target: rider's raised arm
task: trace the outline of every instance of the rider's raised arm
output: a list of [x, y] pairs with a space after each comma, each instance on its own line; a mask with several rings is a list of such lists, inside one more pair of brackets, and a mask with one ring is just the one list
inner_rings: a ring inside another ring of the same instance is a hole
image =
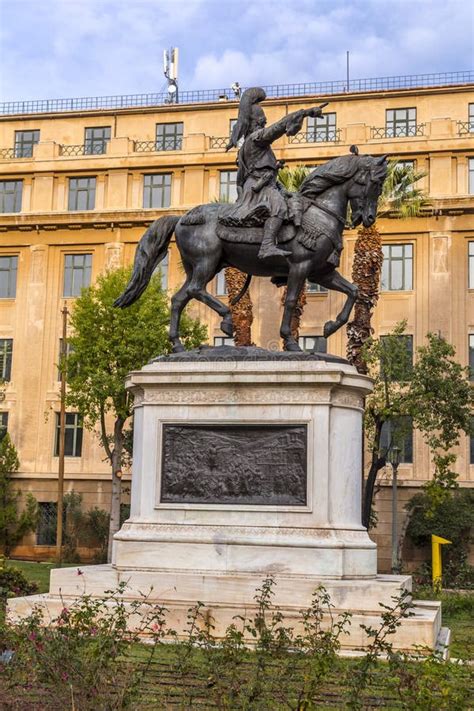
[[257, 132], [254, 140], [258, 143], [268, 145], [272, 143], [284, 134], [290, 135], [294, 135], [301, 130], [304, 119], [309, 116], [315, 117], [322, 116], [322, 108], [328, 104], [326, 103], [318, 107], [307, 109], [302, 109], [289, 114], [277, 122], [266, 128], [261, 129]]
[[299, 110], [290, 114], [289, 114], [275, 123], [265, 128], [259, 129], [255, 134], [254, 140], [261, 145], [269, 145], [296, 126], [299, 126], [294, 132], [296, 133], [301, 129], [303, 121], [307, 114], [306, 110]]

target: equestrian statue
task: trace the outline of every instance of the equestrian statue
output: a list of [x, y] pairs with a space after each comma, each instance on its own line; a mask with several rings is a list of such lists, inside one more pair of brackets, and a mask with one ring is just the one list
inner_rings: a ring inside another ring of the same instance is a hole
[[[250, 88], [243, 93], [236, 122], [227, 149], [240, 146], [237, 159], [237, 201], [232, 204], [211, 203], [193, 208], [183, 216], [162, 216], [148, 228], [138, 244], [131, 279], [123, 293], [114, 304], [123, 308], [135, 302], [146, 288], [155, 269], [165, 257], [174, 232], [186, 275], [185, 282], [172, 298], [169, 336], [174, 353], [184, 350], [179, 335], [180, 315], [189, 301], [195, 299], [207, 305], [221, 316], [221, 329], [228, 337], [234, 335], [230, 308], [207, 291], [207, 285], [224, 268], [233, 267], [248, 275], [245, 285], [235, 301], [243, 296], [253, 275], [271, 278], [277, 286], [287, 285], [287, 290], [280, 331], [285, 351], [301, 351], [300, 346], [291, 333], [291, 318], [306, 281], [346, 294], [344, 306], [335, 319], [325, 323], [323, 333], [326, 338], [347, 323], [357, 296], [357, 288], [337, 271], [343, 246], [342, 236], [344, 227], [371, 226], [376, 218], [377, 204], [387, 172], [386, 156], [376, 157], [359, 154], [356, 147], [351, 147], [351, 153], [331, 160], [317, 167], [308, 175], [297, 193], [288, 193], [278, 181], [277, 176], [282, 163], [278, 161], [271, 147], [272, 143], [284, 134], [291, 136], [301, 130], [305, 117], [322, 117], [322, 106], [294, 111], [268, 127], [261, 103], [267, 96], [262, 88]], [[347, 224], [348, 205], [350, 205], [351, 225]]]

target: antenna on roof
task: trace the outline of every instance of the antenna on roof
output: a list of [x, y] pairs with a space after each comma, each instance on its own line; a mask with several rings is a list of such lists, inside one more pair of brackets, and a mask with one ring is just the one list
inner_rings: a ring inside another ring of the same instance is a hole
[[178, 103], [179, 99], [178, 86], [178, 48], [171, 48], [168, 50], [163, 50], [163, 71], [168, 83], [168, 96], [167, 103]]

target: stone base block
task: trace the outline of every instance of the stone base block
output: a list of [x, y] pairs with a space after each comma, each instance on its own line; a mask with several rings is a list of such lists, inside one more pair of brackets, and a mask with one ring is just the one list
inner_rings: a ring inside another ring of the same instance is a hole
[[[27, 616], [37, 604], [44, 609], [46, 622], [57, 616], [63, 608], [85, 593], [101, 598], [106, 590], [114, 590], [121, 581], [127, 584], [124, 594], [126, 600], [142, 599], [143, 594], [148, 595], [148, 600], [157, 602], [167, 609], [167, 624], [181, 634], [185, 631], [188, 610], [199, 600], [214, 620], [216, 636], [222, 636], [237, 615], [252, 616], [256, 610], [254, 596], [263, 581], [261, 576], [245, 574], [226, 575], [152, 570], [119, 570], [109, 565], [83, 567], [77, 568], [56, 569], [51, 571], [50, 594], [12, 599], [8, 601], [9, 618], [13, 621]], [[371, 580], [335, 580], [306, 576], [282, 575], [276, 574], [273, 603], [281, 609], [288, 625], [298, 627], [300, 610], [309, 607], [313, 591], [320, 585], [324, 586], [335, 608], [333, 614], [348, 612], [352, 615], [349, 633], [341, 639], [343, 650], [348, 652], [364, 648], [369, 641], [360, 624], [376, 627], [380, 624], [380, 603], [391, 605], [393, 596], [399, 595], [402, 590], [411, 590], [411, 578], [407, 576], [395, 576], [381, 575]], [[392, 640], [396, 649], [413, 650], [417, 645], [435, 649], [441, 638], [441, 603], [428, 601], [414, 601], [413, 616], [404, 620]]]

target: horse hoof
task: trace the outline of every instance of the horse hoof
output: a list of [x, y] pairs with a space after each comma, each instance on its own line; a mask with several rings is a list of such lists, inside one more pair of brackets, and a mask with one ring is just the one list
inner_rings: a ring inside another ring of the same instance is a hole
[[338, 329], [338, 325], [336, 321], [329, 321], [324, 324], [323, 334], [324, 338], [328, 338], [331, 335]]
[[180, 353], [185, 351], [185, 350], [184, 346], [180, 343], [176, 343], [172, 345], [172, 352], [175, 353]]
[[302, 352], [303, 349], [299, 346], [297, 342], [292, 342], [294, 343], [285, 343], [284, 348], [285, 351], [294, 352]]
[[226, 335], [233, 338], [234, 332], [233, 324], [231, 318], [230, 320], [224, 319], [221, 323], [220, 327], [222, 332]]

